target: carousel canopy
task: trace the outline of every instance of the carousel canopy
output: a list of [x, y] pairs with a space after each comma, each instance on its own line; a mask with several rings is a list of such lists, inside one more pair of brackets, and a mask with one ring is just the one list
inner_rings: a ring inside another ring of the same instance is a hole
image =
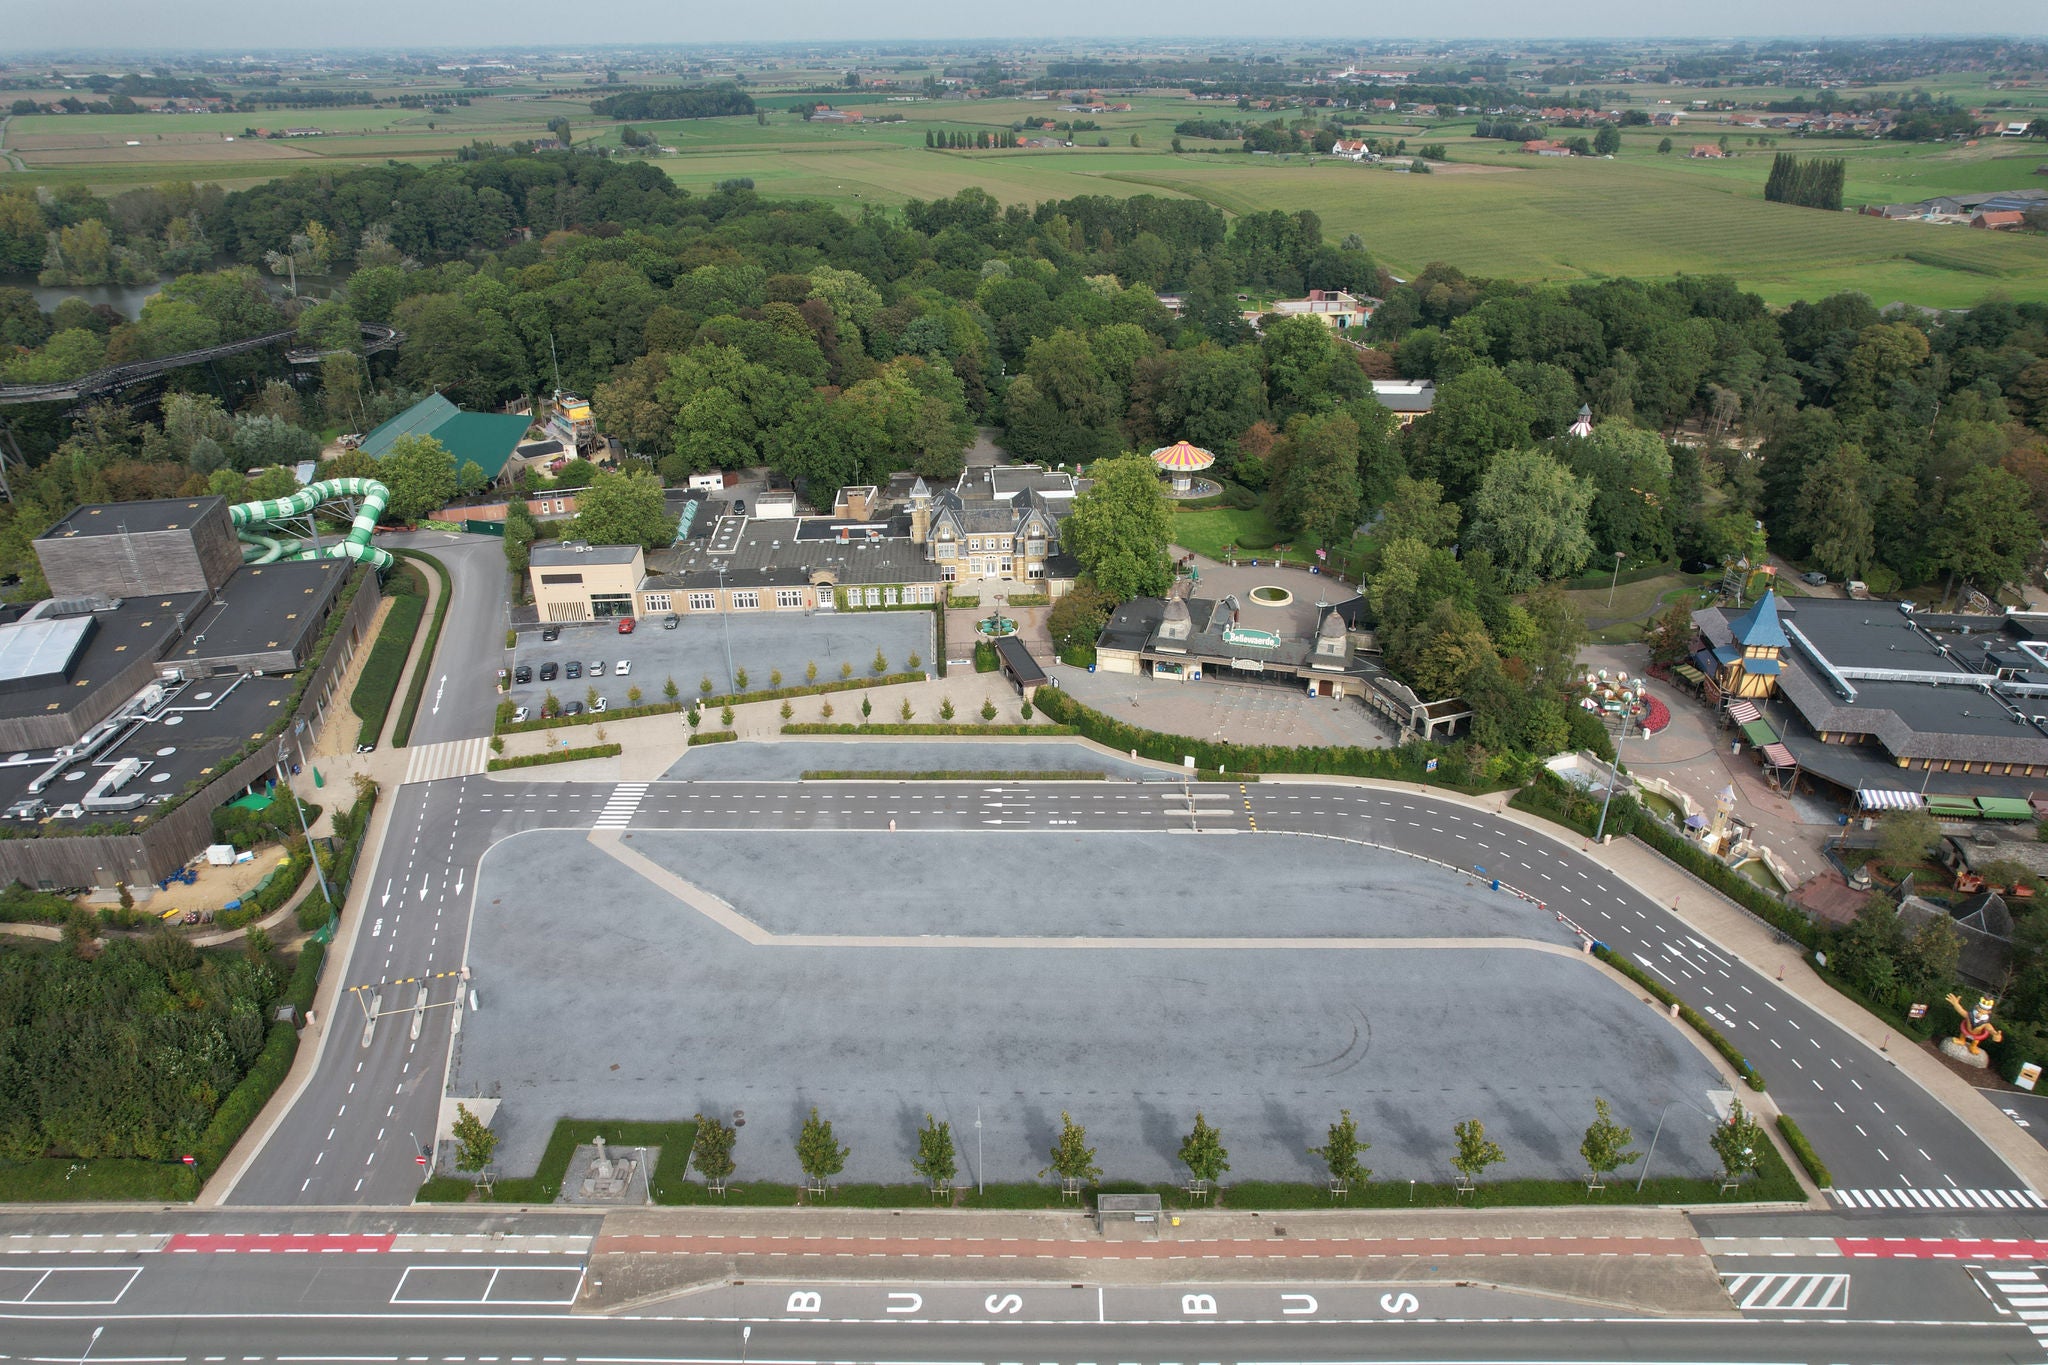
[[1215, 463], [1214, 455], [1184, 440], [1173, 445], [1156, 449], [1149, 456], [1161, 469], [1172, 472], [1191, 472], [1209, 468]]

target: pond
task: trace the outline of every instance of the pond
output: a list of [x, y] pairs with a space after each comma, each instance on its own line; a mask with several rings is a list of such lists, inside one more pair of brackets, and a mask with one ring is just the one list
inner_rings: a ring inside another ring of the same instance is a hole
[[1644, 807], [1676, 826], [1683, 826], [1684, 814], [1676, 804], [1667, 798], [1655, 792], [1639, 789], [1636, 794], [1639, 801]]
[[55, 287], [36, 284], [23, 285], [35, 299], [38, 308], [46, 313], [52, 311], [66, 298], [79, 298], [91, 305], [106, 304], [131, 322], [137, 318], [145, 301], [162, 290], [160, 283], [127, 286], [110, 284], [86, 286]]
[[1763, 860], [1758, 858], [1750, 858], [1736, 865], [1734, 870], [1746, 879], [1766, 890], [1782, 894], [1786, 888]]

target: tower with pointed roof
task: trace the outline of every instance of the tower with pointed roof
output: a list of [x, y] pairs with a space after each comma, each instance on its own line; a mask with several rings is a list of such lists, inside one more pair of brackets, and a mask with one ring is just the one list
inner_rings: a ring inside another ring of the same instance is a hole
[[929, 534], [932, 508], [932, 493], [921, 475], [916, 479], [910, 491], [911, 537], [912, 543], [921, 545], [925, 543]]
[[1744, 698], [1768, 698], [1775, 693], [1781, 671], [1781, 656], [1789, 641], [1781, 622], [1775, 592], [1768, 590], [1755, 604], [1729, 622], [1733, 638], [1730, 644], [1716, 649], [1714, 654], [1719, 670], [1715, 681], [1723, 695]]

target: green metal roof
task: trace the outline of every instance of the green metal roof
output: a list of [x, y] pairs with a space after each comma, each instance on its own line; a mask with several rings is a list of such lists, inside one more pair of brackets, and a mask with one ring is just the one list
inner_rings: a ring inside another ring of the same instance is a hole
[[2030, 802], [2022, 798], [1981, 796], [1975, 799], [1983, 814], [1989, 818], [2028, 820], [2035, 818]]
[[1768, 723], [1760, 720], [1745, 723], [1741, 728], [1744, 735], [1752, 744], [1759, 748], [1780, 742], [1780, 738]]
[[531, 425], [527, 416], [465, 412], [437, 392], [378, 426], [364, 438], [361, 448], [374, 458], [382, 459], [399, 438], [410, 435], [430, 436], [448, 450], [457, 469], [471, 460], [479, 465], [487, 479], [496, 479]]

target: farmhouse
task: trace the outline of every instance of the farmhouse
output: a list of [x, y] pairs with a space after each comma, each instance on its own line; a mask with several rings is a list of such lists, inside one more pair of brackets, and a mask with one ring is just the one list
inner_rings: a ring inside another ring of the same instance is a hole
[[2010, 230], [2025, 227], [2025, 214], [2017, 210], [1980, 210], [1970, 219], [1970, 227], [1989, 230]]
[[[1269, 311], [1280, 316], [1314, 316], [1337, 331], [1362, 330], [1369, 322], [1379, 300], [1358, 298], [1345, 291], [1313, 289], [1303, 299], [1277, 300]], [[1249, 314], [1246, 319], [1256, 324], [1257, 314]]]
[[1688, 155], [1692, 159], [1724, 159], [1727, 154], [1718, 144], [1710, 143], [1694, 144]]

